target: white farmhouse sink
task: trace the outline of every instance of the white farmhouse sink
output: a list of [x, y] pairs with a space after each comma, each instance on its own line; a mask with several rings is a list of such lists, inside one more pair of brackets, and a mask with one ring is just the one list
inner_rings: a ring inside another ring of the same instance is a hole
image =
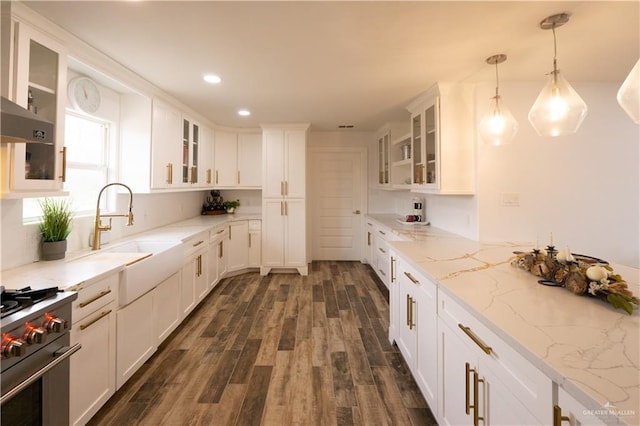
[[128, 253], [151, 254], [127, 265], [121, 276], [119, 291], [119, 303], [120, 307], [127, 305], [156, 286], [164, 280], [181, 269], [183, 261], [183, 247], [181, 241], [145, 241], [133, 240], [110, 247], [103, 248], [99, 252], [108, 253]]

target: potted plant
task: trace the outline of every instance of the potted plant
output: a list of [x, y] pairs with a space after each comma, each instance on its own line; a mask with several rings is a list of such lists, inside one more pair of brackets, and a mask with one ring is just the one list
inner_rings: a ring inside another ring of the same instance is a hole
[[64, 258], [67, 246], [67, 238], [71, 231], [72, 210], [69, 200], [59, 199], [45, 198], [40, 204], [42, 211], [42, 221], [38, 227], [42, 237], [41, 256], [41, 260], [55, 260]]
[[240, 206], [240, 204], [239, 200], [235, 200], [230, 201], [225, 201], [223, 204], [224, 209], [225, 207], [226, 212], [230, 214], [234, 213], [235, 209]]

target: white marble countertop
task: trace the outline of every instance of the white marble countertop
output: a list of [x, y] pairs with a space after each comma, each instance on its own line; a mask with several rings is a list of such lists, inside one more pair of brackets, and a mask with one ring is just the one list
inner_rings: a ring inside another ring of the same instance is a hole
[[[531, 244], [502, 242], [498, 243], [483, 243], [466, 239], [429, 226], [409, 231], [417, 237], [410, 241], [398, 241], [390, 243], [404, 258], [437, 283], [438, 287], [467, 307], [482, 322], [587, 408], [602, 411], [605, 404], [613, 404], [620, 415], [619, 420], [630, 425], [640, 425], [640, 311], [636, 308], [632, 315], [614, 308], [605, 302], [585, 296], [577, 296], [564, 289], [539, 285], [535, 276], [511, 265], [515, 251], [528, 251], [533, 248]], [[624, 278], [635, 295], [640, 295], [640, 269], [612, 264], [614, 270]], [[395, 217], [387, 215], [368, 215], [400, 236], [408, 236], [405, 224], [394, 225]], [[605, 417], [609, 423], [612, 417]]]
[[[150, 253], [111, 253], [103, 251], [92, 251], [87, 248], [80, 251], [68, 253], [65, 259], [54, 261], [41, 261], [2, 271], [1, 276], [1, 284], [8, 289], [17, 289], [29, 286], [34, 289], [57, 287], [66, 291], [77, 291], [109, 275], [121, 271], [130, 263], [150, 255]], [[240, 214], [226, 215], [202, 215], [130, 236], [121, 240], [114, 241], [104, 247], [111, 247], [132, 240], [157, 241], [184, 241], [199, 233], [233, 221], [261, 219], [261, 214]]]

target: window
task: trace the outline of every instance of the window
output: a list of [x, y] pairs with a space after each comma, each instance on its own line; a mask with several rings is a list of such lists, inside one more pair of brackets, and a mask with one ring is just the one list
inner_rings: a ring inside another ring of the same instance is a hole
[[[75, 216], [90, 215], [95, 212], [97, 196], [100, 189], [108, 182], [109, 172], [109, 134], [110, 126], [108, 122], [80, 115], [67, 111], [65, 122], [65, 145], [67, 149], [67, 157], [66, 180], [64, 184], [64, 190], [69, 192]], [[39, 219], [41, 211], [38, 198], [33, 199], [25, 199], [23, 205], [23, 219], [26, 221]]]

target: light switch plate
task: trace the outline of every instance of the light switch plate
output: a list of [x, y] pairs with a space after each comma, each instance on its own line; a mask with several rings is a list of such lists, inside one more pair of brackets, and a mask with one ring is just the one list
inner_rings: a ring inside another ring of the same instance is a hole
[[501, 202], [502, 206], [512, 207], [516, 207], [520, 205], [519, 197], [519, 193], [502, 193], [501, 196]]

